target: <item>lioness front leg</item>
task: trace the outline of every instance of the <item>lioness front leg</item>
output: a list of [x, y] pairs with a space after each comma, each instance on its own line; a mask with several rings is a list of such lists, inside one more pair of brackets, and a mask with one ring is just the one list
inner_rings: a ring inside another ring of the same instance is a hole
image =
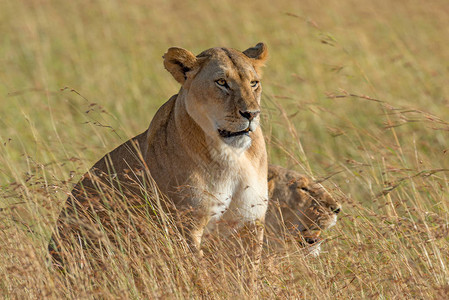
[[203, 252], [201, 248], [201, 242], [205, 227], [196, 225], [193, 224], [188, 230], [185, 235], [186, 236], [186, 240], [189, 246], [191, 251], [199, 258], [203, 258]]
[[191, 251], [199, 258], [203, 257], [203, 252], [201, 248], [203, 234], [206, 226], [210, 219], [207, 214], [193, 213], [183, 218], [182, 224], [180, 230], [184, 237]]
[[243, 255], [245, 255], [249, 258], [249, 262], [256, 271], [260, 263], [262, 251], [263, 244], [264, 228], [264, 220], [255, 220], [257, 221], [247, 223], [237, 232], [237, 236], [240, 240], [241, 249]]

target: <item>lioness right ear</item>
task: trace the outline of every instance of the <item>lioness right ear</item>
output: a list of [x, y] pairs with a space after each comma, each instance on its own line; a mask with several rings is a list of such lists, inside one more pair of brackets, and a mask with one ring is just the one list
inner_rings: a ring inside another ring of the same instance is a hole
[[264, 43], [261, 42], [256, 45], [256, 46], [249, 48], [242, 52], [248, 57], [256, 60], [265, 61], [268, 56], [268, 52], [267, 47]]
[[164, 65], [165, 67], [179, 83], [183, 84], [187, 78], [186, 73], [193, 69], [197, 63], [197, 58], [189, 51], [182, 48], [172, 47], [167, 50], [163, 57], [164, 59]]
[[265, 63], [268, 57], [268, 51], [267, 46], [263, 43], [258, 43], [256, 46], [249, 48], [242, 53], [253, 60], [253, 64], [257, 72], [261, 75], [261, 68]]

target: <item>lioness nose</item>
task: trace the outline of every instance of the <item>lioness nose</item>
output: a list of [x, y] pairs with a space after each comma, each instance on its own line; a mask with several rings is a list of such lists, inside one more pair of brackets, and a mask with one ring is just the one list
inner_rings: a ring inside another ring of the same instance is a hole
[[254, 119], [260, 112], [261, 111], [244, 111], [246, 112], [239, 111], [242, 116], [250, 121]]

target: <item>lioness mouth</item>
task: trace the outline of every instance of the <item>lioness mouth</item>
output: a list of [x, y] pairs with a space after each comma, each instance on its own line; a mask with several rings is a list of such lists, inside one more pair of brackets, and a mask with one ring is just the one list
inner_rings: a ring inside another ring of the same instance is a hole
[[221, 137], [226, 138], [243, 135], [249, 135], [250, 130], [249, 126], [248, 128], [242, 131], [234, 132], [230, 132], [230, 131], [218, 129], [218, 132]]

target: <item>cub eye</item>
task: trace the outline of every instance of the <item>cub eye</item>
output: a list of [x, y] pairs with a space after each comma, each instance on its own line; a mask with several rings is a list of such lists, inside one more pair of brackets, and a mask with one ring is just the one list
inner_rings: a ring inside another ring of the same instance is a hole
[[222, 79], [219, 79], [215, 81], [219, 86], [227, 87], [228, 86], [226, 80]]
[[255, 81], [251, 81], [250, 83], [251, 87], [255, 88], [259, 85], [259, 81], [253, 80]]

